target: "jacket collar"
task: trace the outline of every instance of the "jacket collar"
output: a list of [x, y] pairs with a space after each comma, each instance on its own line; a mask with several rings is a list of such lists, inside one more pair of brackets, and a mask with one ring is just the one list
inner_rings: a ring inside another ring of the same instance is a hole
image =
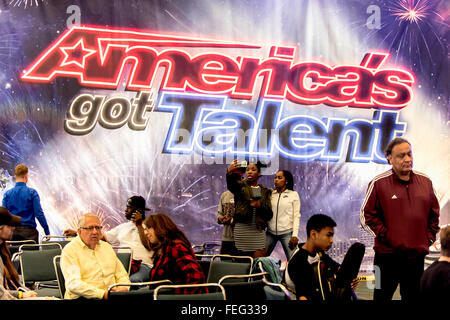
[[[288, 194], [289, 193], [293, 191], [293, 190], [286, 189], [282, 192], [281, 193], [281, 194], [286, 193]], [[273, 194], [278, 194], [278, 193], [277, 189], [273, 189]]]
[[413, 170], [410, 171], [410, 177], [409, 181], [405, 181], [399, 178], [399, 177], [395, 172], [392, 167], [391, 169], [392, 173], [394, 178], [395, 179], [399, 182], [403, 183], [403, 184], [407, 183], [405, 184], [412, 182], [414, 178], [415, 174]]

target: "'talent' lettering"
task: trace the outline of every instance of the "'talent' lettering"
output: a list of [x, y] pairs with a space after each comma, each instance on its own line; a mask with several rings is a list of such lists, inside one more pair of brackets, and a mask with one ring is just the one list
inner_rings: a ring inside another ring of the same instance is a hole
[[285, 114], [283, 101], [261, 98], [254, 113], [227, 104], [228, 96], [211, 96], [196, 94], [161, 93], [155, 108], [148, 92], [140, 92], [136, 99], [129, 99], [113, 97], [108, 99], [104, 96], [81, 95], [74, 99], [67, 114], [65, 130], [71, 134], [83, 135], [92, 131], [97, 121], [102, 127], [112, 129], [119, 128], [127, 123], [131, 130], [145, 130], [151, 111], [172, 113], [172, 118], [170, 128], [165, 141], [164, 152], [168, 153], [187, 154], [198, 152], [205, 155], [218, 156], [224, 155], [267, 157], [278, 153], [285, 157], [304, 161], [319, 160], [337, 161], [343, 158], [350, 162], [385, 162], [383, 151], [390, 140], [406, 132], [406, 123], [399, 122], [399, 112], [383, 110], [374, 112], [373, 119], [320, 118], [309, 115], [293, 114]]

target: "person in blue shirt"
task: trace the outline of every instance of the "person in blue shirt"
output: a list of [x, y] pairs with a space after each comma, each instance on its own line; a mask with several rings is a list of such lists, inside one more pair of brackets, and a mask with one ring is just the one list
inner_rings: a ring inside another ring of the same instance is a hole
[[24, 164], [20, 164], [15, 167], [14, 172], [16, 183], [13, 188], [5, 192], [2, 203], [2, 206], [6, 207], [13, 215], [21, 216], [22, 220], [20, 225], [15, 228], [12, 238], [12, 241], [26, 240], [33, 240], [37, 243], [39, 243], [39, 234], [36, 228], [37, 226], [35, 219], [38, 220], [44, 231], [45, 235], [49, 235], [50, 233], [46, 219], [40, 203], [40, 198], [36, 190], [27, 186], [28, 178], [28, 167]]

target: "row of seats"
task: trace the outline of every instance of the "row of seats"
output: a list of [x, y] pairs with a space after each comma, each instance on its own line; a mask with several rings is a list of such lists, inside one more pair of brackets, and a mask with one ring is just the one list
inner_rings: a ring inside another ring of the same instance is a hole
[[[71, 241], [58, 241], [44, 242], [40, 244], [34, 244], [24, 240], [25, 244], [19, 245], [19, 242], [8, 242], [9, 248], [16, 252], [12, 256], [13, 263], [20, 276], [22, 286], [32, 288], [36, 291], [39, 297], [51, 296], [59, 298], [64, 296], [61, 292], [61, 286], [64, 286], [64, 282], [57, 282], [58, 278], [59, 258], [61, 254], [63, 246]], [[131, 269], [132, 257], [132, 249], [128, 247], [113, 246], [119, 259], [122, 263], [129, 274]], [[60, 273], [60, 278], [62, 277], [62, 273]]]
[[[127, 283], [115, 284], [109, 288], [109, 300], [116, 300], [134, 299], [138, 296], [152, 298], [156, 300], [167, 300], [171, 299], [184, 300], [233, 300], [238, 301], [259, 300], [290, 300], [289, 292], [281, 284], [270, 282], [267, 278], [268, 273], [261, 269], [258, 273], [252, 273], [254, 260], [250, 257], [223, 255], [208, 255], [196, 254], [197, 258], [205, 273], [207, 283], [199, 285], [175, 285], [168, 280], [140, 283]], [[39, 296], [51, 296], [63, 299], [65, 290], [64, 278], [60, 268], [60, 258], [62, 247], [70, 241], [52, 241], [39, 244], [21, 244], [14, 255], [13, 262], [18, 263], [23, 286], [33, 287]], [[114, 247], [119, 258], [129, 274], [131, 268], [132, 249], [125, 247]], [[187, 287], [207, 287], [209, 293], [184, 295], [177, 295], [172, 292], [176, 289], [182, 289]], [[116, 286], [129, 286], [133, 289], [127, 292], [111, 291]], [[11, 247], [18, 243], [10, 243]]]
[[243, 301], [254, 300], [290, 300], [291, 298], [287, 289], [282, 285], [278, 283], [274, 283], [268, 279], [269, 274], [263, 267], [261, 262], [258, 263], [258, 268], [260, 272], [256, 273], [251, 273], [256, 269], [253, 267], [254, 261], [253, 257], [247, 256], [215, 255], [206, 255], [196, 254], [197, 258], [205, 274], [208, 283], [216, 283], [222, 286], [225, 291], [227, 300]]

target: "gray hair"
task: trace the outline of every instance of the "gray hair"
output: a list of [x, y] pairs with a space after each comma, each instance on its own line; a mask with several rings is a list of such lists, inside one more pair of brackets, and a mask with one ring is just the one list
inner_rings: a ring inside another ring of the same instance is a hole
[[96, 214], [92, 213], [89, 212], [89, 213], [84, 214], [79, 218], [78, 223], [78, 227], [83, 227], [85, 224], [85, 218], [88, 217], [95, 217], [100, 220], [98, 216]]

